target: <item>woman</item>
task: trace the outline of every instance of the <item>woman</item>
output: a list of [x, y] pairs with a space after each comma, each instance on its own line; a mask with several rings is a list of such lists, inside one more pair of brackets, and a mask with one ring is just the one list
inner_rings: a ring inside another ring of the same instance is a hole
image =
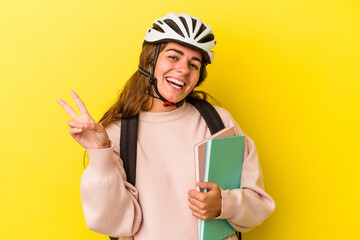
[[[197, 239], [197, 218], [205, 220], [215, 218], [226, 219], [239, 232], [247, 231], [261, 223], [274, 209], [274, 201], [264, 190], [259, 162], [253, 141], [246, 136], [241, 185], [241, 189], [223, 190], [214, 183], [201, 182], [196, 185], [203, 189], [208, 189], [207, 193], [195, 191], [195, 176], [193, 153], [195, 144], [212, 135], [200, 114], [187, 100], [195, 98], [206, 98], [207, 94], [193, 90], [206, 78], [206, 65], [212, 62], [214, 54], [211, 50], [215, 45], [215, 39], [211, 29], [199, 19], [186, 14], [170, 13], [164, 17], [156, 20], [146, 34], [140, 59], [139, 68], [127, 82], [118, 100], [105, 114], [98, 125], [91, 117], [79, 97], [72, 91], [72, 95], [80, 111], [80, 116], [60, 98], [58, 102], [72, 118], [68, 123], [71, 134], [88, 152], [91, 161], [81, 178], [81, 195], [84, 214], [89, 229], [108, 236], [120, 236], [124, 239]], [[133, 117], [139, 113], [139, 121], [137, 141], [137, 161], [135, 186], [127, 182], [122, 160], [120, 159], [119, 134], [121, 126], [121, 118]], [[237, 135], [244, 134], [226, 110], [215, 107], [226, 127], [233, 125]], [[237, 239], [236, 234], [226, 239]]]

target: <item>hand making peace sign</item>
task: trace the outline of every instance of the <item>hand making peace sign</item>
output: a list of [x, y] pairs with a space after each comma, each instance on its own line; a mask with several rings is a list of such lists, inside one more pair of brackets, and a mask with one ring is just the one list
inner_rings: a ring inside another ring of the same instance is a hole
[[63, 108], [72, 118], [67, 122], [70, 127], [69, 132], [76, 141], [86, 149], [91, 149], [106, 148], [110, 147], [110, 142], [107, 134], [103, 126], [95, 121], [93, 119], [89, 114], [84, 104], [77, 94], [72, 90], [71, 94], [80, 112], [80, 116], [64, 101], [61, 99], [56, 100]]

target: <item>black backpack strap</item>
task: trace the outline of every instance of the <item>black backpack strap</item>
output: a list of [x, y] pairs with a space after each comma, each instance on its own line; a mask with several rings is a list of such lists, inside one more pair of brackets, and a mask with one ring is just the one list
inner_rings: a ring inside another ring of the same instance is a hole
[[128, 182], [135, 186], [136, 174], [136, 166], [137, 144], [138, 122], [138, 115], [133, 116], [135, 117], [123, 119], [121, 121], [121, 125], [120, 148], [120, 156], [123, 161], [124, 169], [126, 173]]
[[[133, 116], [135, 117], [121, 119], [120, 143], [120, 156], [123, 162], [123, 166], [126, 173], [128, 182], [135, 186], [136, 174], [136, 166], [137, 144], [138, 122], [138, 115]], [[118, 240], [118, 237], [110, 237], [109, 235], [110, 240]]]
[[198, 99], [188, 99], [190, 100], [186, 100], [191, 104], [198, 110], [205, 121], [207, 125], [210, 130], [211, 134], [214, 134], [219, 131], [225, 128], [225, 127], [218, 113], [214, 107], [208, 102], [204, 100]]

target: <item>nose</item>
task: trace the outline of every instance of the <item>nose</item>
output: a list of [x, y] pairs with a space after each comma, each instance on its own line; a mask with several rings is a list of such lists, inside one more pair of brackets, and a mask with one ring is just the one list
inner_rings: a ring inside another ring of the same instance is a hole
[[185, 74], [183, 75], [188, 75], [190, 70], [189, 67], [189, 65], [187, 61], [179, 61], [177, 65], [177, 66], [176, 70], [180, 73]]

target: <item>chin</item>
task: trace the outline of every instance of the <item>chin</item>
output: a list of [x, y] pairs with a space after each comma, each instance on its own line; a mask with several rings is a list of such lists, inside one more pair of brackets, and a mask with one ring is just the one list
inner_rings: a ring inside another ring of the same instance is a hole
[[171, 98], [166, 98], [169, 102], [176, 103], [181, 101], [182, 100], [184, 99], [180, 99], [176, 98], [177, 99]]
[[175, 96], [177, 97], [173, 96], [164, 96], [165, 98], [166, 99], [171, 102], [179, 102], [185, 98], [187, 96], [183, 95], [185, 96]]

